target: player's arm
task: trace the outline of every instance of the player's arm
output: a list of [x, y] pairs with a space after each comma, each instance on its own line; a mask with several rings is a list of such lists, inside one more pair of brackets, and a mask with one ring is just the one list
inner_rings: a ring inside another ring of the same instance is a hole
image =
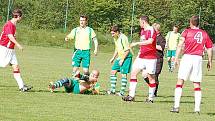
[[8, 37], [10, 40], [11, 41], [20, 49], [22, 50], [23, 48], [16, 40], [12, 34], [8, 34]]
[[166, 48], [168, 48], [169, 37], [170, 35], [169, 36], [170, 32], [169, 31], [165, 37], [166, 42], [165, 47]]
[[149, 38], [148, 40], [144, 40], [140, 42], [131, 43], [130, 47], [133, 47], [137, 45], [145, 45], [152, 44], [154, 40], [153, 38]]
[[69, 41], [70, 39], [74, 39], [76, 29], [75, 31], [75, 29], [77, 28], [73, 29], [67, 36], [66, 34], [65, 41]]
[[118, 55], [118, 53], [116, 49], [115, 51], [112, 58], [110, 59], [110, 63], [114, 63], [113, 62]]
[[179, 56], [182, 51], [183, 46], [185, 39], [186, 38], [182, 37], [181, 38], [178, 44], [176, 52], [175, 61], [176, 64], [179, 64], [179, 59], [178, 61], [179, 57]]
[[208, 48], [207, 51], [208, 56], [208, 60], [207, 67], [209, 71], [212, 67], [212, 63], [213, 53], [213, 49], [212, 48]]
[[92, 40], [93, 40], [95, 49], [94, 50], [94, 54], [97, 55], [98, 47], [98, 41], [96, 37], [93, 37]]
[[119, 64], [121, 67], [125, 59], [128, 55], [130, 53], [130, 49], [126, 50], [122, 58], [120, 59]]

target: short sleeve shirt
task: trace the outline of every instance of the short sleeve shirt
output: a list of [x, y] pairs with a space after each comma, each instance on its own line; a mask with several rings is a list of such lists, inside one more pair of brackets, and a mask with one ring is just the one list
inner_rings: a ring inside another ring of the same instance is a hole
[[182, 37], [185, 38], [185, 43], [184, 41], [185, 45], [184, 52], [185, 54], [196, 55], [202, 56], [203, 55], [204, 47], [208, 48], [212, 48], [213, 46], [213, 44], [210, 38], [207, 33], [203, 30], [196, 28], [198, 29], [187, 29], [182, 32]]
[[[91, 42], [92, 38], [96, 37], [96, 35], [93, 29], [89, 27], [81, 28], [82, 27], [78, 27], [74, 29], [73, 29], [68, 36], [71, 39], [75, 39], [75, 48], [78, 49], [87, 50], [91, 48]], [[91, 36], [90, 34], [91, 32]]]
[[139, 58], [150, 59], [155, 59], [157, 58], [156, 53], [156, 37], [157, 35], [153, 27], [152, 26], [148, 26], [146, 29], [142, 29], [140, 34], [141, 38], [140, 36], [141, 39], [139, 40], [148, 41], [151, 37], [153, 40], [152, 44], [142, 45], [140, 47]]
[[119, 38], [115, 39], [114, 40], [115, 44], [115, 48], [118, 53], [118, 57], [121, 59], [122, 59], [126, 51], [130, 49], [128, 40], [127, 36], [121, 33], [120, 32]]
[[8, 37], [9, 34], [11, 34], [15, 37], [16, 30], [16, 26], [10, 21], [8, 21], [4, 26], [0, 36], [0, 45], [3, 46], [8, 47], [6, 48], [14, 49], [15, 45], [16, 44], [11, 41], [10, 40]]

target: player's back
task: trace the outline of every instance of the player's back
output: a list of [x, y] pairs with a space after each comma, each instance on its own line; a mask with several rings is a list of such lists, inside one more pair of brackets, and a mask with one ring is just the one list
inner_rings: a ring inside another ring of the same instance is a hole
[[206, 48], [212, 45], [210, 44], [212, 43], [208, 35], [204, 30], [196, 28], [197, 29], [187, 29], [182, 33], [182, 37], [186, 38], [185, 39], [185, 52], [183, 53], [188, 54], [195, 55], [199, 55], [201, 56], [204, 50], [204, 46], [206, 46]]

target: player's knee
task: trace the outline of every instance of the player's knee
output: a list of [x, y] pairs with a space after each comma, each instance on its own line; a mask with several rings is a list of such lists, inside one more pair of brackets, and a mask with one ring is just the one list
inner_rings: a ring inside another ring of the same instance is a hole
[[115, 70], [111, 70], [110, 74], [112, 75], [116, 75], [117, 71]]
[[17, 65], [12, 65], [13, 71], [19, 71], [19, 66]]

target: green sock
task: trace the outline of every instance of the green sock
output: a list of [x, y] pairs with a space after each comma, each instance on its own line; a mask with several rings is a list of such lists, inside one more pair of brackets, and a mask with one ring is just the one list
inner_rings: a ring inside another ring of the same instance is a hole
[[168, 66], [170, 70], [171, 68], [171, 61], [168, 61]]
[[124, 95], [126, 89], [127, 83], [127, 79], [128, 78], [122, 77], [121, 82], [121, 88], [120, 93]]
[[115, 93], [116, 89], [116, 83], [117, 79], [116, 75], [111, 75], [110, 78], [111, 88], [111, 92]]

